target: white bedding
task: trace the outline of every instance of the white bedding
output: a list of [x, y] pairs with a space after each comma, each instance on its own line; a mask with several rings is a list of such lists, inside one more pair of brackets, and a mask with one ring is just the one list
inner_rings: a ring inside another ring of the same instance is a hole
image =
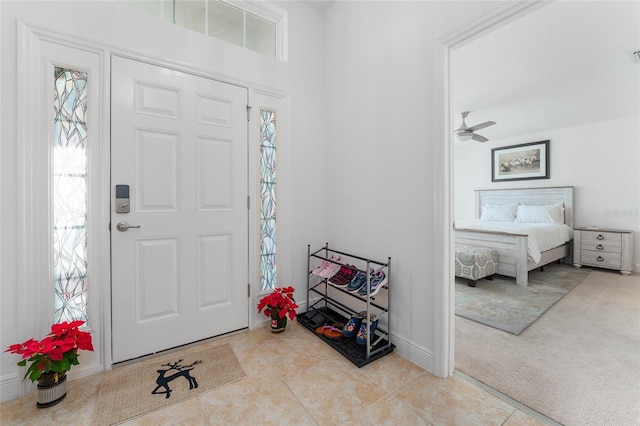
[[534, 263], [538, 263], [541, 258], [541, 252], [560, 246], [569, 241], [573, 238], [573, 229], [565, 224], [547, 223], [530, 223], [502, 222], [475, 220], [455, 221], [455, 226], [456, 230], [472, 230], [501, 232], [513, 234], [524, 234], [528, 235], [528, 254]]

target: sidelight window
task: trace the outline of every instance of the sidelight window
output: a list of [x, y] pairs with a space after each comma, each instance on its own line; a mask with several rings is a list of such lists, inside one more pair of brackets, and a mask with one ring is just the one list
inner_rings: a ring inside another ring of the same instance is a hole
[[54, 129], [52, 153], [52, 178], [53, 226], [54, 316], [55, 322], [78, 320], [87, 320], [87, 252], [88, 192], [87, 121], [87, 73], [70, 69], [54, 67]]
[[275, 112], [266, 110], [260, 110], [260, 198], [261, 203], [260, 214], [260, 255], [261, 291], [271, 290], [277, 286], [276, 220], [277, 213], [276, 194], [276, 149], [277, 121]]

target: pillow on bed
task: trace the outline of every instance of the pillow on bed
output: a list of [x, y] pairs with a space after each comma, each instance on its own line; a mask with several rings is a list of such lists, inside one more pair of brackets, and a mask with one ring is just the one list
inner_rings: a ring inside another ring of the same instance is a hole
[[516, 216], [518, 205], [517, 201], [516, 203], [497, 205], [486, 204], [482, 206], [480, 220], [486, 221], [490, 221], [513, 222]]
[[517, 214], [514, 222], [523, 223], [555, 223], [564, 224], [564, 210], [563, 203], [557, 203], [552, 205], [519, 205], [517, 209]]

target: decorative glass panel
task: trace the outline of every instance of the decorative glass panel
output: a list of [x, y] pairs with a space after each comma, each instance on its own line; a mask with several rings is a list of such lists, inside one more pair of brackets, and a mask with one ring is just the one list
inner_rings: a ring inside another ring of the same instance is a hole
[[87, 320], [87, 204], [88, 189], [87, 168], [87, 126], [86, 122], [87, 102], [87, 73], [73, 70], [55, 67], [54, 72], [54, 133], [52, 155], [53, 189], [53, 263], [55, 292], [54, 299], [54, 322], [78, 320]]
[[261, 291], [274, 289], [277, 285], [276, 240], [276, 112], [260, 110], [260, 136], [261, 140], [260, 151], [260, 199], [261, 203], [260, 220], [261, 260], [260, 268], [261, 274]]

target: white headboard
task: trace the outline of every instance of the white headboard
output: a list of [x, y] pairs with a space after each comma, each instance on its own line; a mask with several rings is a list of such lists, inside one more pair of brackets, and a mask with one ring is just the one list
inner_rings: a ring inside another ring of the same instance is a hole
[[475, 218], [480, 218], [481, 210], [481, 206], [485, 204], [492, 204], [499, 205], [517, 202], [528, 205], [545, 205], [563, 202], [565, 210], [565, 224], [573, 228], [574, 224], [574, 189], [571, 185], [566, 187], [523, 188], [490, 190], [475, 190]]

